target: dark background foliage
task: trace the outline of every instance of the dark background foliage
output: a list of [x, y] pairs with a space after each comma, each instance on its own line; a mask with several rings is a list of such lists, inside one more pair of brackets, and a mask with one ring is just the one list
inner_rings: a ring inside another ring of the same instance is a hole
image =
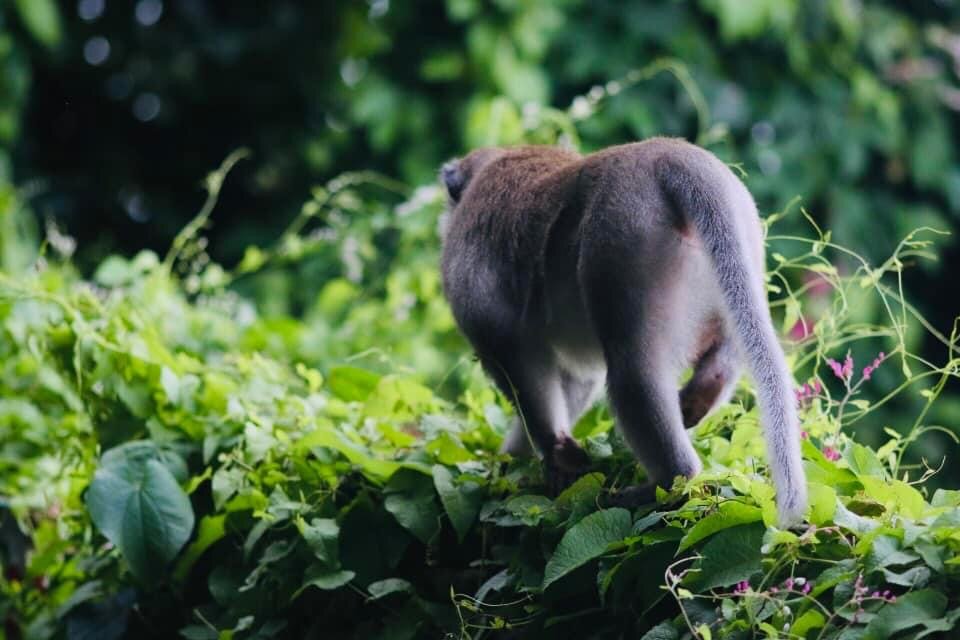
[[[960, 170], [955, 155], [960, 37], [951, 31], [960, 14], [954, 2], [864, 3], [846, 0], [803, 2], [576, 2], [451, 0], [447, 2], [274, 2], [181, 0], [126, 2], [60, 1], [58, 37], [29, 37], [15, 9], [48, 3], [8, 2], [4, 17], [8, 69], [4, 102], [19, 111], [5, 140], [17, 183], [42, 178], [36, 209], [42, 215], [54, 215], [92, 251], [162, 248], [198, 206], [200, 177], [236, 146], [249, 145], [256, 153], [224, 196], [213, 247], [219, 257], [236, 257], [246, 244], [269, 237], [294, 214], [312, 185], [350, 168], [375, 168], [415, 184], [430, 180], [440, 161], [477, 144], [514, 141], [507, 123], [528, 103], [567, 105], [573, 97], [665, 55], [683, 60], [707, 98], [713, 121], [729, 126], [728, 155], [742, 164], [763, 211], [777, 210], [795, 195], [843, 241], [877, 259], [885, 256], [904, 232], [921, 224], [952, 228], [960, 214]], [[585, 149], [658, 134], [696, 136], [697, 120], [688, 98], [668, 76], [625, 91], [582, 126]], [[956, 308], [944, 308], [941, 319], [948, 322]]]
[[[247, 245], [268, 243], [294, 217], [313, 186], [347, 170], [375, 169], [413, 185], [430, 182], [441, 162], [474, 146], [524, 141], [523, 119], [531, 104], [566, 108], [573, 99], [665, 56], [683, 61], [705, 99], [708, 123], [673, 76], [661, 74], [620, 91], [577, 127], [584, 150], [660, 134], [695, 138], [710, 126], [713, 150], [742, 167], [763, 213], [780, 210], [795, 198], [840, 242], [879, 262], [887, 257], [904, 234], [923, 224], [952, 231], [960, 218], [960, 173], [956, 133], [960, 103], [960, 8], [956, 2], [861, 2], [854, 0], [701, 0], [697, 2], [490, 0], [332, 2], [168, 0], [109, 1], [105, 0], [10, 0], [0, 5], [0, 178], [23, 187], [38, 218], [52, 218], [78, 239], [80, 265], [89, 268], [111, 250], [129, 254], [146, 247], [162, 252], [202, 201], [201, 176], [240, 145], [252, 148], [253, 159], [238, 166], [222, 196], [210, 235], [210, 254], [230, 265]], [[954, 275], [960, 267], [960, 250], [951, 236], [941, 243], [939, 263], [927, 262], [905, 274], [910, 294], [938, 329], [947, 333], [958, 310]], [[304, 299], [291, 307], [285, 298], [267, 308], [300, 310], [309, 304], [318, 287], [293, 286]], [[801, 217], [793, 216], [782, 229], [799, 229]]]

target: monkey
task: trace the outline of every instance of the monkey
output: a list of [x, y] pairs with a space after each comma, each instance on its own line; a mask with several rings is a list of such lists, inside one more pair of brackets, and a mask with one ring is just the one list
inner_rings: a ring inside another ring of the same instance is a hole
[[[648, 483], [620, 492], [624, 505], [652, 499], [656, 486], [669, 487], [677, 476], [693, 478], [703, 467], [686, 431], [730, 398], [744, 365], [754, 381], [781, 527], [800, 524], [808, 503], [801, 459], [798, 418], [791, 376], [767, 307], [763, 232], [756, 206], [744, 183], [712, 153], [682, 139], [659, 137], [586, 154], [551, 146], [481, 148], [442, 166], [440, 178], [448, 197], [441, 261], [442, 288], [458, 327], [471, 344], [484, 370], [513, 404], [518, 418], [501, 449], [515, 456], [539, 453], [550, 491], [559, 491], [588, 469], [589, 457], [571, 434], [572, 426], [605, 389], [617, 426], [647, 474]], [[678, 392], [682, 373], [691, 366], [693, 374]]]

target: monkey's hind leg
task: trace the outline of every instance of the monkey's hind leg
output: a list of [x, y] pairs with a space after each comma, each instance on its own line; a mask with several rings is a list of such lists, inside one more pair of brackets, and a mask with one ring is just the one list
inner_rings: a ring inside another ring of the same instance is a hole
[[542, 455], [547, 485], [551, 493], [558, 493], [586, 471], [590, 459], [569, 433], [571, 426], [560, 368], [553, 354], [547, 346], [532, 344], [530, 340], [518, 340], [509, 345], [501, 344], [495, 355], [491, 352], [480, 353], [481, 361], [501, 390], [513, 403], [517, 412], [517, 420], [502, 445], [502, 450], [511, 453], [522, 454], [528, 451], [530, 438]]
[[679, 397], [684, 426], [689, 429], [695, 426], [715, 408], [729, 399], [738, 378], [740, 367], [738, 353], [730, 337], [722, 336], [695, 362], [693, 375], [680, 392]]
[[650, 282], [671, 282], [671, 278], [680, 279], [683, 274], [669, 254], [656, 261], [641, 261], [636, 256], [646, 250], [647, 246], [626, 246], [622, 252], [611, 250], [612, 241], [603, 252], [592, 253], [586, 261], [583, 275], [592, 322], [602, 345], [607, 367], [608, 396], [619, 427], [626, 441], [647, 471], [649, 486], [629, 488], [623, 495], [636, 503], [652, 501], [656, 485], [669, 489], [675, 476], [693, 477], [701, 470], [702, 464], [686, 432], [677, 391], [677, 349], [682, 350], [682, 334], [676, 331], [687, 320], [678, 305], [676, 287], [651, 288]]

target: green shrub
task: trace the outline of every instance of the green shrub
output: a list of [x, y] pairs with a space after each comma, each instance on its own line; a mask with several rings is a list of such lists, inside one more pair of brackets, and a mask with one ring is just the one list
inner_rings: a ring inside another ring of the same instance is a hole
[[[704, 421], [692, 434], [706, 470], [637, 512], [599, 507], [606, 492], [641, 479], [605, 408], [593, 408], [575, 427], [596, 468], [555, 499], [547, 498], [538, 463], [497, 454], [510, 412], [466, 355], [438, 291], [435, 232], [443, 200], [437, 187], [424, 187], [389, 205], [403, 187], [371, 174], [349, 174], [318, 190], [274, 248], [251, 249], [234, 270], [209, 262], [199, 236], [235, 156], [207, 181], [211, 199], [163, 260], [149, 252], [105, 259], [91, 280], [83, 279], [57, 251], [69, 252], [53, 229], [35, 266], [0, 274], [0, 535], [3, 564], [0, 609], [9, 637], [408, 638], [516, 636], [562, 638], [869, 638], [945, 636], [960, 616], [960, 491], [929, 490], [926, 481], [936, 469], [903, 457], [907, 447], [939, 426], [926, 422], [927, 410], [958, 372], [957, 336], [942, 336], [947, 363], [932, 363], [909, 353], [911, 334], [925, 327], [898, 287], [903, 263], [929, 251], [923, 232], [914, 233], [880, 267], [851, 260], [844, 274], [827, 260], [844, 251], [816, 228], [812, 238], [768, 236], [783, 252], [773, 253], [769, 283], [784, 330], [801, 328], [789, 355], [802, 381], [803, 452], [810, 483], [809, 525], [795, 531], [778, 531], [750, 387], [742, 384], [735, 401]], [[270, 286], [270, 271], [318, 254], [327, 256], [319, 292], [302, 317], [264, 313], [235, 291]], [[875, 421], [874, 408], [912, 393], [924, 402], [915, 423], [897, 431]], [[859, 443], [850, 434], [853, 429], [887, 434], [877, 450]], [[866, 324], [857, 313], [871, 304], [886, 311], [887, 324]], [[377, 250], [385, 242], [395, 249], [388, 260]], [[304, 230], [316, 218], [325, 222], [321, 231]]]

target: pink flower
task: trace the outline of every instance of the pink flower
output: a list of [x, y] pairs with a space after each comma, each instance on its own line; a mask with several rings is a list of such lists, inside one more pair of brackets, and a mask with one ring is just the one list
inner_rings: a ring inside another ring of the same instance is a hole
[[823, 448], [822, 452], [827, 459], [832, 461], [836, 461], [841, 457], [839, 452], [831, 446], [827, 446]]
[[804, 339], [811, 335], [812, 335], [815, 321], [808, 321], [801, 317], [791, 328], [788, 335], [792, 340], [799, 341]]
[[804, 595], [809, 594], [812, 588], [812, 583], [808, 580], [803, 586], [801, 591]]
[[884, 352], [880, 352], [870, 365], [867, 365], [863, 370], [863, 379], [868, 380], [870, 379], [872, 374], [882, 363], [886, 357]]
[[848, 350], [842, 369], [843, 379], [849, 380], [852, 375], [854, 363], [851, 355]]
[[801, 404], [810, 399], [819, 395], [822, 390], [822, 385], [819, 380], [815, 380], [809, 383], [806, 383], [801, 387], [795, 391], [796, 398], [798, 403]]
[[835, 360], [831, 359], [827, 359], [827, 363], [830, 367], [834, 375], [841, 380], [844, 379], [842, 365]]

